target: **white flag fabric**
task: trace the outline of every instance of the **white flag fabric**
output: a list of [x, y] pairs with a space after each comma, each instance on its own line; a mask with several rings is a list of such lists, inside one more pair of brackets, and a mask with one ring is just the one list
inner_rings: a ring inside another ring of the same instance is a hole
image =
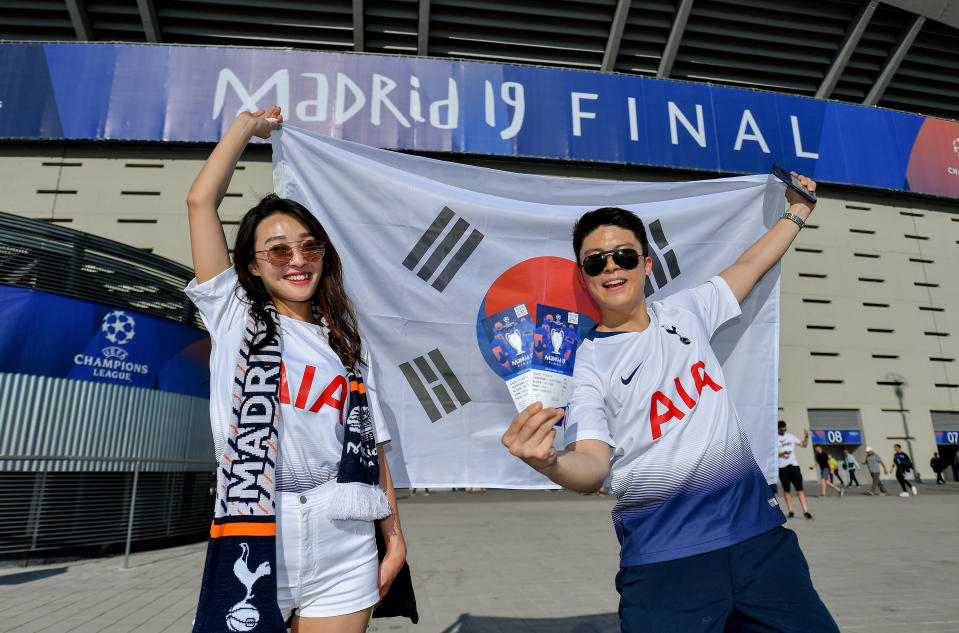
[[[532, 311], [540, 304], [599, 317], [577, 277], [570, 236], [574, 222], [585, 211], [606, 206], [619, 206], [637, 213], [646, 223], [655, 270], [648, 283], [652, 301], [702, 283], [729, 265], [779, 218], [784, 208], [784, 185], [770, 174], [680, 183], [601, 181], [527, 175], [469, 166], [386, 151], [285, 126], [273, 135], [273, 165], [276, 194], [299, 201], [320, 218], [343, 262], [347, 290], [357, 310], [361, 331], [373, 354], [377, 394], [393, 439], [386, 450], [396, 486], [426, 487], [546, 488], [554, 485], [509, 453], [499, 440], [516, 413], [480, 322], [488, 316], [522, 302]], [[777, 481], [776, 432], [778, 397], [779, 265], [766, 275], [743, 304], [743, 315], [723, 326], [712, 340], [759, 465], [770, 483]]]

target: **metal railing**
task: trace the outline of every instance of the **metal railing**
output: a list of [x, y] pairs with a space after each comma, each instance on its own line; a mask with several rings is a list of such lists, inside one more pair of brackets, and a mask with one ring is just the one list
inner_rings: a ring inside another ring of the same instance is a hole
[[[132, 471], [0, 471], [0, 481], [4, 494], [0, 499], [0, 555], [30, 555], [118, 545], [123, 542], [125, 551], [124, 567], [127, 567], [131, 543], [191, 536], [201, 537], [209, 528], [214, 501], [215, 463], [211, 460], [87, 457], [30, 455], [0, 456], [0, 462], [30, 460], [35, 463], [72, 462], [115, 462], [134, 465]], [[208, 465], [210, 470], [165, 472], [144, 471], [142, 465]]]
[[[0, 456], [11, 456], [0, 460], [0, 471], [133, 471], [133, 458], [141, 459], [145, 470], [198, 470], [189, 466], [199, 460], [205, 464], [212, 454], [213, 441], [210, 424], [208, 399], [152, 389], [64, 378], [0, 372]], [[51, 456], [84, 456], [84, 461], [50, 460], [46, 462], [32, 462], [24, 457], [32, 454]], [[180, 460], [162, 469], [158, 460]], [[101, 462], [91, 459], [98, 456], [105, 458]]]
[[190, 268], [140, 249], [94, 235], [16, 215], [0, 212], [0, 284], [33, 289], [123, 308], [129, 308], [204, 329], [203, 324], [195, 307], [182, 290], [194, 275]]

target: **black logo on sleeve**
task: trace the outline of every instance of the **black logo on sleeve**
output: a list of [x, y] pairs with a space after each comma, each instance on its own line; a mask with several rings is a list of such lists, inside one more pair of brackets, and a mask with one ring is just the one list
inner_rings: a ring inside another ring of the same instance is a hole
[[690, 339], [684, 336], [677, 331], [677, 327], [673, 324], [670, 328], [663, 324], [663, 327], [667, 333], [676, 335], [684, 345], [688, 345], [692, 342]]

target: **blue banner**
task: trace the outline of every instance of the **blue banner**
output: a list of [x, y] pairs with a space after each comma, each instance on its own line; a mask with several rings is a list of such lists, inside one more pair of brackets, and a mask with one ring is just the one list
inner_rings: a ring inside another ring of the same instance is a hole
[[0, 322], [5, 323], [0, 333], [0, 372], [40, 375], [93, 381], [156, 389], [209, 398], [209, 368], [210, 340], [208, 334], [200, 329], [146, 314], [28, 289], [0, 285]]
[[675, 167], [718, 172], [767, 173], [773, 160], [822, 181], [959, 197], [959, 123], [917, 115], [767, 92], [593, 72], [423, 58], [261, 49], [184, 47], [153, 45], [0, 43], [0, 139], [90, 139], [215, 142], [238, 111], [281, 105], [287, 123], [335, 137], [386, 148], [459, 152]]
[[952, 430], [944, 431], [936, 430], [935, 435], [936, 445], [959, 445], [959, 430]]
[[841, 445], [848, 444], [862, 444], [861, 430], [844, 430], [834, 429], [832, 430], [811, 430], [811, 436], [813, 444]]

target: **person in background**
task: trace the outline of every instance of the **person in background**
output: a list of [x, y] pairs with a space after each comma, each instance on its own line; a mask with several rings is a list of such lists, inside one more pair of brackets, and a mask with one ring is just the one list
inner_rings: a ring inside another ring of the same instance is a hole
[[804, 437], [801, 442], [795, 435], [787, 432], [786, 422], [778, 421], [778, 439], [779, 477], [783, 488], [784, 498], [788, 510], [787, 518], [794, 518], [790, 489], [794, 486], [805, 517], [809, 521], [814, 518], [808, 510], [803, 484], [802, 474], [795, 453], [795, 447], [799, 446], [804, 448], [808, 445], [809, 437], [808, 429], [804, 431]]
[[945, 479], [942, 473], [945, 467], [945, 463], [939, 456], [938, 452], [934, 452], [930, 462], [930, 466], [935, 473], [937, 478], [936, 483], [939, 484], [945, 484]]
[[894, 444], [894, 450], [893, 463], [895, 467], [895, 476], [902, 489], [899, 497], [909, 497], [911, 492], [913, 496], [917, 495], [917, 490], [915, 486], [906, 481], [906, 474], [913, 469], [913, 464], [909, 455], [904, 452], [899, 444]]
[[817, 463], [813, 466], [810, 466], [810, 469], [818, 469], [820, 478], [821, 488], [821, 496], [825, 498], [827, 486], [837, 491], [840, 497], [844, 496], [842, 488], [836, 485], [830, 481], [830, 475], [831, 469], [829, 461], [829, 455], [823, 450], [822, 446], [818, 444], [814, 446], [814, 457]]
[[844, 453], [843, 468], [847, 471], [849, 478], [849, 487], [853, 487], [853, 482], [858, 489], [860, 486], [858, 479], [856, 475], [856, 471], [859, 467], [859, 464], [855, 457], [848, 449], [844, 449]]
[[833, 455], [829, 454], [828, 456], [829, 472], [829, 481], [833, 482], [835, 477], [839, 481], [840, 487], [844, 485], [843, 479], [841, 477], [838, 472], [839, 464]]
[[866, 459], [861, 463], [867, 467], [872, 479], [872, 487], [865, 493], [868, 495], [886, 495], [887, 491], [881, 481], [879, 474], [881, 468], [884, 475], [888, 473], [886, 466], [879, 455], [874, 452], [871, 446], [866, 446]]

